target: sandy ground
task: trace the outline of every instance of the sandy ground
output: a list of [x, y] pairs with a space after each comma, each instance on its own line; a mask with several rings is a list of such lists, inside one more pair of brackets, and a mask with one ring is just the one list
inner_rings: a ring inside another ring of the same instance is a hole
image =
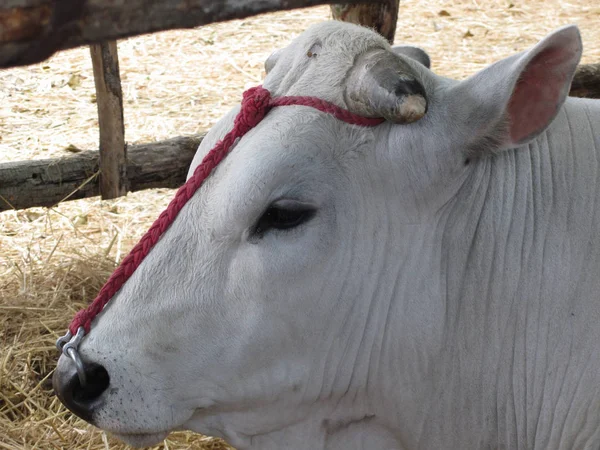
[[[64, 203], [52, 209], [34, 208], [25, 211], [0, 213], [0, 449], [63, 448], [120, 449], [125, 447], [65, 412], [52, 395], [47, 382], [58, 357], [53, 347], [56, 337], [63, 332], [73, 313], [91, 300], [112, 269], [170, 200], [173, 192], [165, 189], [140, 192], [112, 201], [91, 199]], [[213, 25], [194, 30], [168, 32], [129, 39], [118, 44], [125, 104], [126, 138], [129, 143], [152, 141], [207, 130], [229, 108], [239, 102], [242, 90], [261, 81], [264, 59], [311, 24], [329, 19], [329, 7], [317, 7]], [[528, 48], [551, 30], [568, 23], [578, 23], [584, 39], [584, 62], [600, 62], [600, 5], [595, 1], [466, 1], [462, 3], [408, 0], [401, 3], [396, 42], [420, 45], [430, 54], [435, 72], [462, 79], [500, 58]], [[91, 64], [87, 48], [62, 52], [44, 63], [24, 68], [0, 71], [0, 162], [68, 156], [75, 150], [97, 148], [97, 118]], [[222, 442], [187, 433], [175, 433], [157, 449], [225, 449]]]

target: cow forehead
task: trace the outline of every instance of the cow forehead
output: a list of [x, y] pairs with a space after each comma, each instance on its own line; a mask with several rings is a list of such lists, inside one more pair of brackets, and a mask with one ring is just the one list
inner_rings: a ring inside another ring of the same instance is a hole
[[373, 130], [346, 124], [329, 115], [304, 106], [285, 106], [273, 109], [260, 124], [241, 139], [231, 152], [217, 168], [197, 194], [201, 198], [203, 214], [207, 217], [211, 216], [218, 222], [232, 222], [236, 217], [255, 214], [271, 202], [280, 198], [292, 198], [317, 202], [332, 189], [348, 179], [342, 175], [347, 166], [355, 163], [357, 152], [364, 152], [363, 147], [373, 140]]
[[387, 41], [380, 35], [367, 28], [353, 24], [337, 21], [328, 21], [312, 25], [291, 44], [290, 48], [303, 46], [316, 44], [321, 44], [328, 49], [339, 51], [358, 54], [367, 48], [378, 47], [388, 47]]
[[345, 77], [353, 65], [356, 57], [369, 49], [376, 48], [389, 48], [387, 41], [376, 33], [369, 29], [350, 24], [333, 22], [315, 25], [298, 37], [278, 54], [276, 63], [265, 79], [264, 86], [275, 95], [311, 95], [344, 106], [343, 89]]
[[266, 184], [272, 179], [277, 181], [280, 176], [288, 177], [303, 173], [314, 174], [319, 171], [328, 170], [333, 165], [343, 164], [345, 159], [352, 159], [352, 153], [358, 151], [365, 142], [370, 141], [373, 132], [366, 128], [348, 125], [327, 114], [305, 106], [281, 106], [273, 109], [261, 123], [240, 140], [227, 158], [217, 170], [217, 174], [222, 171], [223, 175], [217, 175], [220, 184], [227, 186], [233, 185], [236, 179], [243, 180], [260, 178]]

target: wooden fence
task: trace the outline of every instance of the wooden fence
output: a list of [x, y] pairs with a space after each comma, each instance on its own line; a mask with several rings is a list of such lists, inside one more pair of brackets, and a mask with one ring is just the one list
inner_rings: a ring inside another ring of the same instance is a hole
[[[34, 206], [52, 206], [62, 201], [100, 195], [105, 199], [120, 197], [128, 192], [157, 187], [178, 187], [185, 181], [186, 171], [203, 136], [179, 137], [150, 144], [127, 147], [124, 138], [123, 106], [116, 39], [175, 28], [190, 28], [214, 22], [247, 17], [266, 12], [325, 4], [327, 0], [243, 0], [225, 2], [219, 0], [4, 0], [0, 7], [0, 68], [36, 63], [47, 58], [57, 51], [90, 44], [98, 108], [100, 136], [99, 152], [87, 151], [71, 157], [0, 164], [0, 210], [28, 208]], [[399, 0], [347, 0], [345, 4], [331, 5], [334, 18], [373, 27], [392, 42], [397, 21]], [[570, 95], [600, 98], [600, 63], [578, 67]]]

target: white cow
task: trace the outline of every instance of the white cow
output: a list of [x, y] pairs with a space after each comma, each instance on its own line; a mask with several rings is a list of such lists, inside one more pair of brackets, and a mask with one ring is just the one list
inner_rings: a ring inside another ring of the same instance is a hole
[[[345, 450], [372, 449], [600, 449], [600, 101], [565, 98], [582, 49], [577, 27], [565, 27], [548, 36], [531, 50], [502, 60], [461, 83], [440, 77], [412, 58], [394, 54], [384, 39], [369, 30], [336, 21], [315, 25], [267, 61], [268, 73], [263, 85], [275, 95], [314, 95], [364, 115], [384, 116], [391, 120], [373, 128], [350, 125], [307, 106], [276, 107], [244, 137], [189, 202], [147, 258], [93, 324], [80, 349], [90, 382], [82, 389], [71, 361], [62, 356], [55, 377], [56, 390], [69, 409], [134, 446], [154, 445], [176, 428], [224, 437], [238, 449]], [[203, 142], [191, 168], [231, 127], [237, 107], [216, 125]]]

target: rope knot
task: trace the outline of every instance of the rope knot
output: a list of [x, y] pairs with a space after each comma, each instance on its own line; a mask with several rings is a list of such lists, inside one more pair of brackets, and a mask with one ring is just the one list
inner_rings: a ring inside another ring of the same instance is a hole
[[265, 116], [271, 108], [270, 102], [271, 98], [271, 93], [260, 85], [249, 89], [243, 93], [243, 99], [241, 103], [241, 109], [235, 120], [235, 127], [243, 134], [258, 124]]

